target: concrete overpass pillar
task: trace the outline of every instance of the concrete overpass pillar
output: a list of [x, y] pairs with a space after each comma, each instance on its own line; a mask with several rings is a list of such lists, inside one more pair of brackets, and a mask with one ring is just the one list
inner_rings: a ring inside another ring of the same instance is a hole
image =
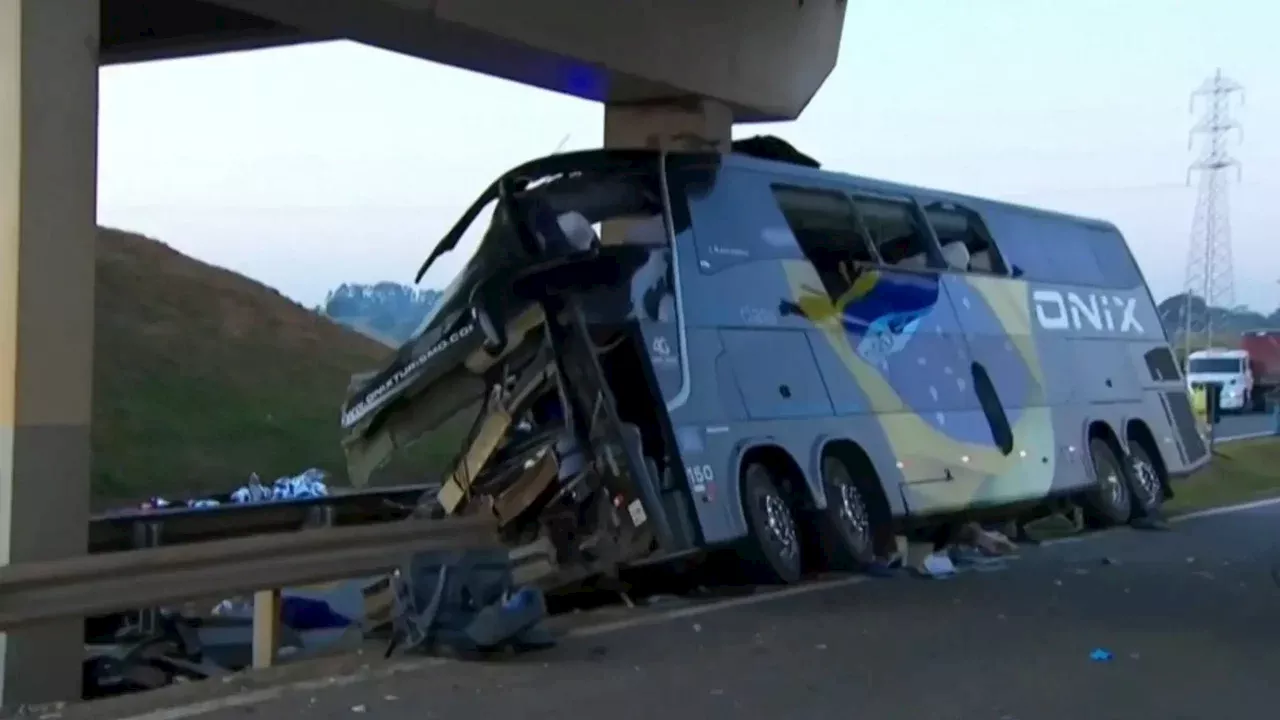
[[706, 98], [688, 98], [676, 100], [607, 104], [605, 111], [604, 145], [608, 148], [661, 148], [671, 150], [716, 150], [727, 153], [731, 139], [733, 114], [730, 108], [722, 102]]
[[[99, 17], [99, 0], [0, 0], [0, 566], [85, 554], [89, 510], [91, 384], [93, 363]], [[0, 705], [79, 699], [84, 623], [69, 620], [0, 635]]]
[[[708, 98], [689, 97], [680, 99], [605, 104], [603, 146], [609, 149], [626, 149], [641, 148], [675, 150], [729, 152], [732, 136], [733, 111], [723, 102]], [[636, 220], [632, 219], [621, 219], [603, 223], [601, 230], [601, 241], [606, 244], [622, 244]]]

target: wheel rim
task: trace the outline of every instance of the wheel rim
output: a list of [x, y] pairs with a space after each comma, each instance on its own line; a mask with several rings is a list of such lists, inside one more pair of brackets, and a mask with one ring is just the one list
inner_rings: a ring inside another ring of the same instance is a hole
[[843, 466], [839, 464], [834, 464], [828, 467], [829, 482], [837, 491], [837, 515], [848, 531], [851, 539], [861, 550], [870, 546], [870, 522], [866, 505], [859, 491]]
[[1141, 455], [1135, 454], [1132, 461], [1132, 470], [1136, 482], [1146, 497], [1152, 501], [1160, 497], [1161, 487], [1159, 476], [1153, 464], [1148, 459]]
[[1116, 464], [1105, 459], [1100, 458], [1095, 461], [1095, 468], [1104, 488], [1104, 492], [1113, 507], [1122, 508], [1127, 504], [1127, 490], [1120, 472]]
[[771, 493], [764, 497], [762, 502], [765, 519], [770, 542], [775, 545], [781, 558], [789, 562], [799, 555], [799, 546], [795, 523], [788, 508], [782, 498], [775, 494]]

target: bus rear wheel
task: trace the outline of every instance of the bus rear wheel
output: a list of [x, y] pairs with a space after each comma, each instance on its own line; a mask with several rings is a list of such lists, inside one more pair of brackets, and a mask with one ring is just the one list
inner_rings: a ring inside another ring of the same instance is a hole
[[1093, 467], [1096, 484], [1084, 498], [1083, 507], [1087, 521], [1093, 527], [1109, 527], [1126, 523], [1130, 520], [1134, 501], [1125, 466], [1117, 456], [1110, 443], [1100, 437], [1094, 437], [1089, 442], [1090, 459]]
[[740, 548], [740, 555], [750, 580], [764, 584], [794, 584], [802, 578], [802, 555], [800, 535], [794, 511], [780, 489], [779, 479], [764, 463], [752, 462], [742, 470], [742, 505], [748, 533]]
[[1151, 515], [1158, 512], [1164, 501], [1164, 478], [1159, 466], [1154, 459], [1150, 448], [1141, 440], [1131, 440], [1128, 461], [1128, 478], [1130, 489], [1132, 509], [1134, 517]]
[[855, 572], [863, 570], [875, 560], [875, 538], [872, 522], [872, 515], [866, 494], [845, 462], [836, 456], [828, 455], [822, 459], [822, 480], [827, 507], [818, 514], [818, 529], [827, 568], [839, 572]]

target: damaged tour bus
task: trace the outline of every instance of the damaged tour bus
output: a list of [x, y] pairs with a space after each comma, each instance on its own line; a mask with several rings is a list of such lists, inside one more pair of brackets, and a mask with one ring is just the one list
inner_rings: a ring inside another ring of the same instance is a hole
[[564, 584], [633, 563], [705, 549], [734, 548], [761, 581], [795, 582], [807, 566], [855, 571], [892, 545], [894, 533], [932, 530], [965, 518], [1011, 519], [1056, 502], [1080, 503], [1096, 524], [1115, 524], [1156, 507], [1171, 493], [1169, 480], [1208, 461], [1180, 375], [1144, 282], [1120, 233], [1104, 223], [823, 171], [805, 156], [764, 143], [725, 154], [625, 150], [556, 155], [521, 165], [491, 185], [429, 256], [421, 272], [452, 249], [489, 203], [496, 206], [479, 246], [416, 334], [384, 370], [356, 382], [341, 415], [352, 480], [363, 483], [394, 451], [461, 419], [469, 428], [432, 507], [439, 514], [490, 514], [504, 541], [538, 556], [545, 584]]

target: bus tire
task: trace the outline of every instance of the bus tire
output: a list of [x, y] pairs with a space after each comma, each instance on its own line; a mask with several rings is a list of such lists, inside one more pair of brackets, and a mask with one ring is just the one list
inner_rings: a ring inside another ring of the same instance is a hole
[[1099, 528], [1120, 525], [1128, 522], [1132, 516], [1133, 500], [1126, 466], [1120, 460], [1109, 442], [1101, 437], [1092, 437], [1089, 442], [1090, 460], [1094, 470], [1095, 486], [1086, 495], [1082, 504], [1086, 519], [1091, 526]]
[[1164, 484], [1166, 479], [1161, 471], [1161, 467], [1152, 456], [1152, 451], [1143, 440], [1131, 439], [1127, 471], [1132, 506], [1131, 517], [1135, 518], [1152, 515], [1159, 512], [1165, 498]]
[[818, 530], [827, 569], [840, 572], [859, 572], [875, 561], [875, 537], [872, 512], [864, 485], [859, 483], [847, 463], [835, 455], [828, 454], [822, 458], [821, 476], [827, 507], [817, 513]]
[[742, 471], [741, 493], [744, 516], [747, 526], [747, 534], [738, 550], [750, 580], [763, 584], [794, 584], [802, 578], [802, 555], [800, 533], [794, 510], [780, 489], [780, 484], [774, 472], [762, 462], [751, 462]]

